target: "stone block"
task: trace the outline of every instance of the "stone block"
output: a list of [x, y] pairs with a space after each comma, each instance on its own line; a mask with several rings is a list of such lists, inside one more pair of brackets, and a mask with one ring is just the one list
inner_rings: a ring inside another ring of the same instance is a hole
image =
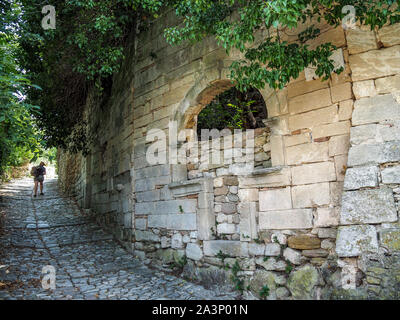
[[293, 185], [298, 185], [315, 183], [331, 181], [336, 181], [336, 174], [335, 167], [333, 162], [320, 162], [322, 163], [306, 164], [291, 168], [292, 176], [292, 181]]
[[395, 162], [400, 161], [400, 141], [390, 141], [385, 143], [377, 144], [365, 144], [352, 146], [349, 151], [348, 162], [348, 166], [353, 166], [371, 164], [378, 164], [390, 162]]
[[236, 204], [234, 203], [224, 203], [221, 205], [221, 209], [223, 213], [228, 214], [236, 213], [237, 211]]
[[136, 198], [137, 202], [156, 201], [160, 200], [160, 190], [158, 189], [159, 190], [155, 190], [140, 192], [136, 192]]
[[342, 100], [339, 104], [339, 108], [338, 113], [339, 121], [347, 120], [351, 119], [353, 110], [353, 100], [351, 99], [343, 101]]
[[297, 251], [290, 248], [286, 248], [283, 253], [284, 258], [294, 265], [300, 265], [301, 263], [301, 253]]
[[240, 201], [245, 202], [258, 201], [259, 197], [259, 193], [258, 189], [252, 188], [254, 189], [240, 189], [238, 190], [238, 194]]
[[147, 228], [147, 220], [145, 219], [136, 218], [135, 221], [135, 228], [139, 230], [146, 230]]
[[344, 179], [347, 166], [347, 160], [348, 158], [346, 154], [342, 154], [344, 155], [338, 155], [334, 157], [335, 167], [337, 177], [337, 181], [343, 181]]
[[279, 256], [281, 253], [281, 248], [279, 244], [277, 243], [269, 243], [265, 244], [265, 256]]
[[197, 261], [202, 259], [203, 257], [203, 252], [199, 245], [194, 243], [188, 243], [186, 247], [186, 256], [190, 259], [195, 260]]
[[188, 213], [189, 214], [171, 214], [149, 215], [148, 218], [148, 227], [153, 228], [163, 228], [173, 230], [197, 230], [196, 219], [196, 214], [192, 214]]
[[288, 122], [289, 130], [294, 131], [300, 129], [308, 128], [312, 128], [318, 125], [331, 123], [337, 121], [338, 116], [337, 113], [338, 108], [336, 104], [335, 105], [331, 105], [327, 107], [299, 114], [289, 116]]
[[350, 139], [350, 141], [353, 146], [358, 144], [365, 143], [373, 144], [376, 143], [377, 128], [377, 124], [365, 124], [367, 125], [363, 125], [354, 127], [351, 128]]
[[340, 207], [335, 207], [331, 208], [318, 208], [316, 218], [314, 224], [315, 227], [327, 227], [336, 226], [339, 224], [340, 216]]
[[385, 47], [389, 47], [395, 45], [400, 44], [399, 33], [400, 35], [400, 23], [395, 23], [397, 24], [388, 25], [383, 27], [377, 31], [379, 39], [382, 42]]
[[306, 81], [305, 80], [301, 81], [293, 82], [289, 83], [288, 88], [288, 97], [291, 98], [321, 89], [329, 87], [328, 86], [328, 81], [323, 81], [320, 79], [316, 79], [318, 80]]
[[349, 134], [351, 125], [350, 126], [350, 121], [346, 120], [348, 121], [343, 121], [327, 124], [321, 125], [313, 128], [312, 131], [313, 138], [314, 140], [319, 138], [340, 135]]
[[375, 85], [376, 89], [379, 94], [395, 92], [400, 90], [400, 75], [395, 75], [393, 76], [381, 78], [375, 80]]
[[347, 44], [349, 52], [351, 55], [367, 51], [376, 49], [378, 48], [376, 39], [374, 31], [372, 30], [361, 27], [362, 28], [350, 29], [347, 31], [346, 36]]
[[238, 178], [235, 176], [225, 176], [227, 177], [223, 177], [223, 179], [224, 185], [229, 186], [237, 186], [238, 184]]
[[348, 135], [342, 135], [338, 136], [334, 136], [329, 139], [329, 156], [333, 156], [347, 154], [349, 149], [349, 142], [350, 136]]
[[318, 271], [315, 267], [308, 265], [307, 265], [295, 270], [290, 274], [287, 285], [292, 295], [293, 299], [298, 300], [307, 300], [316, 299], [317, 293], [315, 287], [321, 283], [321, 278]]
[[188, 213], [196, 213], [197, 201], [196, 199], [186, 199], [184, 200], [174, 200], [162, 201], [154, 202], [155, 206], [154, 211], [150, 212], [150, 214], [171, 214], [180, 213], [182, 210], [184, 214]]
[[259, 192], [259, 201], [260, 211], [264, 211], [279, 210], [288, 209], [292, 208], [291, 194], [290, 187], [285, 187], [287, 188], [273, 189]]
[[386, 94], [368, 98], [362, 98], [356, 101], [354, 111], [353, 110], [352, 123], [354, 125], [358, 125], [371, 123], [375, 123], [381, 121], [387, 120], [400, 119], [400, 105], [394, 98], [392, 94]]
[[204, 255], [209, 256], [216, 256], [220, 251], [224, 254], [226, 254], [232, 257], [248, 257], [248, 243], [243, 243], [239, 241], [221, 240], [209, 240], [207, 241], [203, 241], [203, 245]]
[[216, 196], [221, 195], [225, 195], [227, 194], [229, 190], [228, 187], [224, 186], [223, 187], [217, 188], [214, 189], [214, 195]]
[[329, 250], [334, 248], [335, 247], [335, 243], [331, 240], [327, 239], [325, 239], [321, 241], [321, 248], [324, 249]]
[[310, 184], [306, 185], [296, 186], [292, 187], [292, 199], [294, 208], [302, 208], [318, 206], [329, 204], [330, 200], [329, 182], [324, 183]]
[[289, 110], [290, 114], [295, 114], [304, 112], [328, 106], [332, 104], [329, 88], [326, 88], [319, 90], [299, 96], [293, 98], [289, 100]]
[[262, 259], [261, 257], [256, 259], [256, 264], [262, 266], [265, 270], [272, 271], [284, 271], [286, 268], [286, 262], [281, 260], [276, 260], [276, 259], [272, 257], [265, 261], [263, 257]]
[[257, 237], [256, 211], [257, 211], [255, 202], [241, 202], [238, 206], [238, 211], [240, 214], [240, 221], [239, 225], [240, 235], [240, 241], [249, 241], [252, 239], [256, 239]]
[[291, 182], [291, 173], [290, 168], [282, 168], [276, 172], [263, 175], [254, 176], [246, 177], [239, 177], [239, 184], [241, 188], [245, 188], [268, 187], [276, 187], [289, 185]]
[[169, 248], [171, 245], [171, 238], [164, 236], [162, 236], [161, 239], [161, 248]]
[[285, 164], [284, 163], [284, 154], [283, 141], [282, 136], [277, 135], [273, 135], [270, 139], [271, 149], [271, 158], [272, 166], [276, 166]]
[[311, 142], [311, 140], [310, 133], [306, 132], [304, 133], [298, 134], [284, 137], [285, 146], [287, 147], [294, 146], [306, 143]]
[[265, 246], [264, 244], [250, 243], [249, 244], [248, 248], [249, 250], [249, 255], [252, 256], [264, 256], [265, 252]]
[[343, 189], [343, 182], [339, 181], [335, 182], [330, 182], [330, 189], [332, 205], [337, 206], [341, 206], [341, 200]]
[[223, 187], [223, 177], [219, 177], [215, 178], [213, 184], [214, 182], [214, 188], [218, 188]]
[[377, 95], [377, 92], [375, 86], [374, 80], [365, 80], [367, 81], [362, 81], [354, 82], [353, 85], [353, 91], [356, 99], [359, 99], [365, 97], [372, 97]]
[[152, 232], [148, 231], [135, 230], [135, 237], [136, 241], [143, 241], [156, 242], [160, 242], [160, 237]]
[[400, 73], [400, 45], [387, 48], [378, 50], [373, 50], [366, 52], [350, 56], [349, 61], [352, 71], [352, 77], [353, 81], [358, 81], [370, 79], [374, 79], [386, 76], [390, 76], [394, 74]]
[[329, 158], [328, 153], [328, 142], [321, 142], [319, 143], [311, 143], [303, 144], [286, 148], [286, 160], [288, 165], [292, 165], [297, 164], [313, 162], [324, 161]]
[[400, 230], [398, 229], [389, 229], [385, 230], [380, 231], [380, 237], [379, 237], [381, 245], [390, 250], [391, 251], [399, 251], [400, 249]]
[[356, 224], [373, 223], [392, 222], [397, 221], [397, 213], [394, 202], [392, 190], [388, 188], [382, 188], [380, 189], [374, 189], [344, 192], [342, 199], [342, 206], [340, 222], [342, 224]]
[[312, 249], [316, 249], [320, 248], [320, 242], [321, 242], [319, 238], [307, 235], [296, 235], [294, 236], [290, 236], [288, 239], [288, 246], [293, 249], [307, 250]]
[[322, 239], [327, 238], [329, 238], [336, 239], [337, 235], [337, 229], [333, 228], [319, 228], [318, 231], [318, 237]]
[[400, 184], [400, 166], [392, 166], [394, 167], [390, 167], [384, 168], [381, 172], [382, 177], [382, 181], [383, 183], [392, 184]]
[[260, 229], [276, 229], [280, 230], [291, 229], [304, 229], [312, 227], [312, 222], [313, 218], [312, 209], [290, 209], [292, 210], [271, 211], [263, 212], [259, 212], [259, 225]]
[[176, 249], [181, 249], [183, 246], [183, 242], [182, 235], [179, 233], [175, 233], [171, 238], [171, 248]]
[[339, 26], [340, 27], [333, 28], [328, 30], [324, 32], [318, 37], [314, 39], [309, 40], [305, 43], [310, 44], [310, 49], [315, 49], [317, 46], [327, 42], [331, 42], [334, 45], [339, 48], [345, 46], [346, 42], [343, 28]]
[[364, 187], [374, 187], [378, 186], [378, 168], [375, 166], [367, 166], [363, 167], [347, 168], [346, 175], [344, 181], [344, 190], [355, 190]]
[[220, 234], [234, 234], [236, 231], [236, 226], [235, 224], [227, 223], [221, 223], [217, 225], [217, 232]]
[[381, 124], [377, 125], [378, 133], [378, 137], [380, 137], [383, 141], [387, 141], [400, 140], [400, 120], [395, 120], [397, 121], [388, 121], [383, 124]]
[[348, 82], [332, 87], [331, 88], [331, 92], [332, 102], [334, 103], [345, 100], [352, 99], [352, 84], [349, 82]]
[[377, 233], [375, 227], [371, 225], [355, 225], [353, 226], [342, 226], [338, 228], [338, 231], [336, 243], [336, 253], [341, 257], [354, 257], [359, 256], [363, 253], [372, 252], [378, 252], [378, 246]]
[[323, 249], [313, 249], [311, 250], [304, 250], [302, 251], [302, 255], [309, 258], [315, 258], [324, 257], [328, 256], [329, 252], [327, 250]]
[[149, 214], [155, 211], [155, 203], [153, 202], [142, 202], [140, 203], [135, 203], [135, 214], [138, 215]]
[[212, 208], [208, 208], [206, 209], [200, 209], [198, 210], [197, 219], [197, 223], [198, 239], [201, 240], [206, 240], [210, 239], [212, 235], [211, 231], [211, 227], [215, 227], [215, 215]]

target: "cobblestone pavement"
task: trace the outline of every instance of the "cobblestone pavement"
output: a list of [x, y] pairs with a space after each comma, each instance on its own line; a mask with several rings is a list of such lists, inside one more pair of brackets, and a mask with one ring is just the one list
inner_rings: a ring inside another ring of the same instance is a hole
[[[73, 201], [57, 194], [57, 180], [46, 180], [45, 185], [44, 196], [32, 197], [32, 179], [22, 179], [0, 186], [0, 213], [6, 214], [3, 229], [0, 233], [0, 299], [200, 299], [234, 299], [235, 293], [219, 294], [203, 287], [157, 270], [149, 268], [125, 250], [97, 225], [80, 214]], [[41, 286], [42, 268], [47, 265], [55, 266], [56, 273], [56, 290], [46, 290]]]

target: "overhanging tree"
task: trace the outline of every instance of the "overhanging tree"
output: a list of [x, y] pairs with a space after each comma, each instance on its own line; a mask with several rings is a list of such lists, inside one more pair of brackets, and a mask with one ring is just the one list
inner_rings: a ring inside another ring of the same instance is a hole
[[[348, 12], [341, 10], [346, 6], [353, 5], [357, 21], [374, 28], [380, 28], [387, 23], [392, 24], [400, 21], [400, 0], [340, 0], [333, 2], [329, 0], [135, 0], [54, 0], [51, 4], [57, 9], [57, 29], [44, 31], [40, 26], [42, 4], [29, 0], [21, 0], [23, 9], [21, 33], [21, 57], [20, 62], [34, 80], [42, 87], [43, 91], [31, 90], [29, 96], [33, 103], [40, 105], [43, 111], [38, 119], [40, 125], [45, 131], [50, 145], [65, 147], [69, 146], [72, 151], [84, 150], [87, 145], [85, 129], [81, 122], [83, 109], [90, 86], [98, 88], [99, 94], [104, 96], [112, 83], [112, 75], [119, 70], [129, 35], [140, 27], [145, 27], [150, 17], [154, 19], [165, 10], [172, 9], [182, 20], [181, 25], [165, 29], [165, 37], [172, 46], [187, 41], [196, 42], [212, 35], [228, 53], [235, 48], [242, 52], [245, 59], [232, 63], [231, 76], [240, 90], [244, 91], [250, 87], [261, 88], [267, 85], [273, 88], [282, 88], [293, 78], [297, 78], [302, 70], [310, 65], [315, 66], [317, 76], [327, 79], [335, 69], [330, 57], [335, 47], [330, 43], [323, 43], [313, 49], [306, 43], [319, 35], [321, 31], [311, 22], [324, 20], [333, 27], [340, 25]], [[309, 23], [308, 28], [298, 34], [298, 41], [288, 43], [281, 35], [285, 28], [296, 29], [300, 23]], [[270, 34], [254, 47], [255, 33], [263, 27]]]

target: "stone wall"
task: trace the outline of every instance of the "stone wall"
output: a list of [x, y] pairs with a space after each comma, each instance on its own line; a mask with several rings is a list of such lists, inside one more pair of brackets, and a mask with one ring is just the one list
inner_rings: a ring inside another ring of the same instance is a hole
[[[81, 158], [79, 175], [74, 184], [76, 196], [83, 207], [90, 208], [94, 217], [113, 232], [129, 250], [146, 262], [163, 264], [183, 261], [180, 257], [187, 256], [185, 274], [202, 282], [230, 278], [233, 264], [237, 266], [233, 280], [244, 280], [243, 287], [246, 297], [259, 297], [263, 286], [267, 284], [270, 290], [268, 299], [329, 299], [356, 297], [378, 297], [381, 290], [391, 297], [398, 282], [398, 256], [392, 253], [399, 250], [398, 200], [399, 196], [399, 114], [400, 44], [396, 34], [398, 26], [384, 28], [376, 33], [361, 28], [344, 32], [340, 27], [334, 29], [321, 23], [321, 37], [311, 42], [311, 46], [327, 40], [338, 46], [333, 56], [337, 67], [344, 66], [344, 72], [339, 75], [333, 74], [327, 82], [317, 79], [313, 69], [309, 68], [279, 92], [268, 88], [261, 90], [268, 110], [267, 128], [256, 135], [255, 143], [257, 167], [235, 162], [221, 166], [198, 167], [184, 164], [165, 164], [149, 165], [145, 155], [152, 143], [147, 136], [151, 129], [162, 129], [169, 141], [170, 121], [176, 121], [177, 129], [195, 128], [197, 114], [218, 94], [231, 87], [228, 76], [231, 61], [241, 56], [234, 51], [229, 57], [211, 38], [194, 45], [168, 46], [162, 35], [162, 27], [178, 23], [172, 14], [164, 14], [147, 30], [134, 37], [120, 74], [115, 76], [111, 99], [105, 104], [96, 103], [94, 99], [88, 99], [86, 114], [94, 140], [90, 156]], [[61, 167], [66, 167], [75, 158], [62, 153], [59, 160]], [[295, 41], [297, 32], [286, 31], [287, 40]], [[61, 184], [66, 184], [66, 175], [60, 174]], [[267, 32], [262, 29], [256, 38], [262, 38]], [[168, 156], [170, 151], [166, 148], [158, 151]], [[387, 274], [394, 275], [396, 281], [388, 281]]]

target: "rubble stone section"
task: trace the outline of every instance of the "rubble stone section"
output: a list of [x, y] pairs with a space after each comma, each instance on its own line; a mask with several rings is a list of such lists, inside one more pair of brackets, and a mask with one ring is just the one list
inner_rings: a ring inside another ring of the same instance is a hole
[[[146, 154], [152, 142], [146, 138], [151, 129], [163, 129], [169, 142], [169, 121], [176, 121], [178, 129], [196, 129], [197, 114], [216, 96], [231, 87], [229, 64], [242, 56], [234, 50], [229, 57], [211, 37], [194, 45], [169, 46], [162, 37], [161, 26], [179, 23], [172, 14], [164, 14], [146, 31], [141, 32], [114, 83], [115, 91], [105, 112], [101, 112], [98, 105], [88, 103], [86, 113], [88, 122], [97, 139], [90, 156], [80, 158], [60, 153], [61, 186], [67, 183], [67, 168], [74, 167], [76, 174], [72, 188], [81, 206], [94, 210], [99, 223], [106, 225], [125, 246], [141, 259], [165, 266], [187, 257], [186, 276], [196, 278], [218, 279], [223, 282], [232, 276], [232, 267], [240, 269], [236, 275], [243, 282], [245, 298], [260, 298], [260, 291], [266, 283], [271, 291], [267, 299], [337, 299], [353, 297], [377, 298], [378, 287], [389, 285], [383, 277], [367, 278], [368, 266], [362, 269], [360, 264], [362, 259], [372, 264], [375, 255], [389, 254], [397, 259], [399, 229], [400, 107], [400, 61], [398, 37], [394, 36], [398, 26], [384, 27], [376, 32], [363, 27], [345, 31], [340, 27], [333, 28], [322, 22], [317, 24], [322, 34], [308, 44], [312, 47], [321, 42], [332, 42], [338, 49], [331, 55], [336, 67], [344, 67], [341, 74], [333, 73], [328, 81], [318, 79], [313, 68], [308, 68], [281, 90], [260, 89], [268, 110], [268, 119], [264, 120], [266, 127], [255, 130], [255, 159], [250, 165], [237, 156], [231, 163], [210, 164], [206, 162], [214, 150], [223, 154], [221, 137], [219, 147], [210, 146], [198, 163], [150, 165], [146, 160]], [[247, 142], [244, 138], [243, 144], [226, 151], [225, 157], [244, 152]], [[169, 150], [168, 146], [159, 148], [159, 156], [168, 159]], [[280, 35], [289, 42], [296, 41], [296, 35]], [[269, 31], [261, 29], [256, 36], [266, 37]], [[381, 261], [380, 266], [391, 270], [390, 263]], [[382, 292], [392, 292], [390, 288], [384, 287]]]

